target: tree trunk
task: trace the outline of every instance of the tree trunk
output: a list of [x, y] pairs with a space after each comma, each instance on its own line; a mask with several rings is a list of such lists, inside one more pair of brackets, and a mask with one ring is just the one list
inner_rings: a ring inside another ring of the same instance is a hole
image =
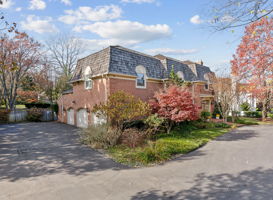
[[263, 101], [262, 112], [262, 121], [265, 121], [267, 116], [267, 107], [266, 109], [267, 106], [265, 101]]
[[174, 123], [173, 121], [169, 121], [168, 123], [167, 130], [167, 134], [171, 134], [170, 133], [173, 127]]

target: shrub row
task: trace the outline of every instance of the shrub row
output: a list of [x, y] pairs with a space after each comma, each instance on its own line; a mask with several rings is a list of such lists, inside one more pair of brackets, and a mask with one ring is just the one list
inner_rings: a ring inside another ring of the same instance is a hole
[[[27, 103], [25, 104], [26, 108], [30, 109], [35, 107], [36, 108], [50, 108], [51, 106], [51, 104], [49, 103]], [[53, 104], [52, 107], [54, 112], [58, 113], [58, 104]]]
[[258, 111], [246, 111], [244, 112], [246, 117], [259, 118], [263, 117], [262, 116], [262, 112]]
[[27, 103], [25, 104], [26, 108], [28, 108], [29, 109], [34, 107], [39, 108], [48, 108], [52, 105], [48, 103]]

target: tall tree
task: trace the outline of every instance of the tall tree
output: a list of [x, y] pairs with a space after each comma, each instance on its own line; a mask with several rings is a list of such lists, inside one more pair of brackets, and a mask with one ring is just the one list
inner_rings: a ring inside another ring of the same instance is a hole
[[3, 90], [3, 96], [5, 103], [7, 109], [14, 109], [16, 99], [17, 95], [17, 90], [21, 80], [31, 69], [36, 67], [39, 62], [40, 58], [40, 44], [29, 37], [26, 33], [22, 33], [16, 32], [12, 37], [5, 35], [0, 38], [0, 83]]
[[273, 53], [273, 19], [269, 19], [265, 17], [249, 25], [245, 29], [245, 33], [239, 45], [232, 61], [231, 60], [232, 68], [232, 73], [241, 79], [243, 82], [248, 84], [247, 90], [255, 96], [263, 104], [262, 114], [264, 120], [266, 116], [268, 104], [269, 104], [272, 97], [273, 75], [273, 59], [272, 61]]
[[84, 46], [82, 42], [78, 39], [74, 37], [66, 35], [59, 35], [56, 37], [50, 38], [46, 43], [49, 54], [49, 57], [51, 62], [54, 66], [58, 74], [62, 76], [63, 75], [67, 77], [71, 76], [75, 68], [78, 59], [80, 54], [82, 54], [84, 50]]
[[211, 10], [210, 15], [211, 19], [209, 25], [213, 27], [217, 31], [234, 28], [236, 27], [245, 26], [252, 23], [257, 21], [266, 16], [269, 16], [273, 11], [273, 4], [272, 0], [220, 0], [222, 1], [217, 0], [213, 0], [211, 4], [209, 5]]
[[222, 116], [224, 121], [227, 122], [227, 119], [229, 115], [229, 113], [232, 113], [232, 118], [234, 121], [234, 112], [236, 108], [237, 101], [239, 96], [238, 91], [236, 86], [237, 84], [229, 75], [223, 74], [217, 77], [214, 77], [212, 84], [215, 94], [215, 102], [217, 106], [219, 109], [219, 111]]

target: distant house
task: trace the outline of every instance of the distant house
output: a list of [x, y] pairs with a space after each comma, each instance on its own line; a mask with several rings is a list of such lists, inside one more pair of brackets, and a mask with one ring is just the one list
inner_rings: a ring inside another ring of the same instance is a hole
[[117, 91], [122, 90], [146, 101], [153, 97], [155, 92], [164, 88], [172, 68], [178, 76], [184, 80], [193, 83], [188, 87], [192, 93], [194, 102], [197, 106], [200, 112], [204, 110], [212, 112], [214, 97], [209, 77], [214, 74], [209, 67], [203, 65], [203, 63], [196, 63], [189, 61], [182, 61], [167, 57], [162, 55], [152, 56], [145, 54], [119, 46], [111, 46], [107, 48], [79, 60], [74, 74], [71, 80], [73, 86], [72, 90], [64, 92], [58, 101], [59, 109], [59, 121], [80, 127], [86, 127], [91, 124], [98, 124], [100, 121], [92, 111], [93, 106], [101, 102], [105, 102], [110, 95]]

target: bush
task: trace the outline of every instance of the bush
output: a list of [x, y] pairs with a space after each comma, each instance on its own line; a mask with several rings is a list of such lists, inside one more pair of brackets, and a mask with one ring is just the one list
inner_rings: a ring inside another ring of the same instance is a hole
[[150, 101], [150, 104], [154, 113], [157, 113], [159, 117], [161, 117], [165, 118], [168, 123], [166, 123], [167, 125], [167, 131], [169, 134], [171, 130], [173, 125], [180, 122], [186, 121], [190, 121], [198, 119], [196, 106], [193, 103], [191, 94], [186, 87], [180, 87], [172, 85], [164, 91], [158, 92], [155, 94], [154, 99]]
[[245, 111], [245, 115], [246, 117], [257, 118], [261, 118], [262, 117], [262, 113], [259, 111]]
[[220, 119], [222, 119], [221, 110], [221, 105], [218, 104], [220, 103], [215, 102], [214, 105], [214, 110], [212, 114], [212, 117], [215, 118], [216, 118], [216, 115], [220, 115]]
[[8, 122], [8, 118], [10, 110], [2, 109], [0, 109], [0, 122], [6, 122], [4, 123]]
[[269, 113], [268, 116], [269, 117], [272, 119], [273, 119], [273, 113]]
[[230, 128], [231, 126], [225, 123], [215, 123], [215, 128]]
[[125, 122], [123, 125], [123, 130], [126, 129], [133, 128], [138, 129], [140, 130], [145, 129], [146, 124], [145, 123], [143, 120], [133, 120], [135, 121]]
[[244, 111], [249, 111], [250, 109], [250, 104], [247, 102], [245, 102], [240, 105], [240, 106], [243, 112]]
[[215, 123], [211, 122], [196, 121], [194, 124], [194, 126], [198, 129], [204, 129], [211, 128], [215, 128]]
[[29, 109], [34, 107], [39, 108], [50, 108], [51, 104], [47, 103], [27, 103], [25, 104], [26, 108], [28, 108]]
[[129, 122], [134, 120], [141, 119], [146, 116], [150, 113], [150, 109], [149, 105], [145, 102], [141, 101], [140, 99], [136, 99], [133, 95], [130, 95], [122, 91], [118, 91], [110, 96], [107, 101], [106, 103], [102, 103], [98, 105], [95, 105], [93, 111], [95, 113], [99, 113], [104, 116], [105, 116], [109, 119], [111, 127], [117, 128], [121, 130], [122, 129], [125, 122]]
[[214, 123], [216, 122], [206, 122], [200, 121], [196, 121], [191, 124], [198, 129], [204, 129], [219, 128], [230, 128], [231, 126], [225, 123], [220, 122]]
[[53, 104], [52, 107], [53, 110], [57, 115], [59, 110], [58, 104]]
[[90, 126], [86, 129], [85, 129], [80, 133], [80, 137], [82, 142], [87, 145], [89, 145], [94, 148], [103, 149], [107, 149], [107, 148], [115, 146], [118, 142], [119, 139], [121, 135], [121, 133], [119, 130], [115, 129], [111, 129], [109, 126], [109, 124], [99, 124], [95, 126], [94, 125]]
[[41, 121], [42, 113], [43, 115], [43, 110], [35, 107], [32, 108], [27, 111], [28, 114], [26, 118], [28, 121], [35, 122], [39, 122]]
[[201, 118], [204, 122], [205, 121], [211, 117], [211, 113], [206, 111], [202, 111], [201, 114]]
[[158, 114], [152, 114], [154, 115], [150, 115], [145, 121], [145, 125], [146, 123], [148, 127], [148, 131], [150, 134], [154, 134], [158, 132], [165, 122], [165, 119], [161, 117], [158, 116]]
[[122, 134], [119, 139], [118, 143], [129, 147], [132, 148], [134, 148], [138, 146], [142, 145], [147, 137], [147, 133], [145, 131], [141, 131], [137, 129], [133, 128], [131, 128], [123, 131]]

